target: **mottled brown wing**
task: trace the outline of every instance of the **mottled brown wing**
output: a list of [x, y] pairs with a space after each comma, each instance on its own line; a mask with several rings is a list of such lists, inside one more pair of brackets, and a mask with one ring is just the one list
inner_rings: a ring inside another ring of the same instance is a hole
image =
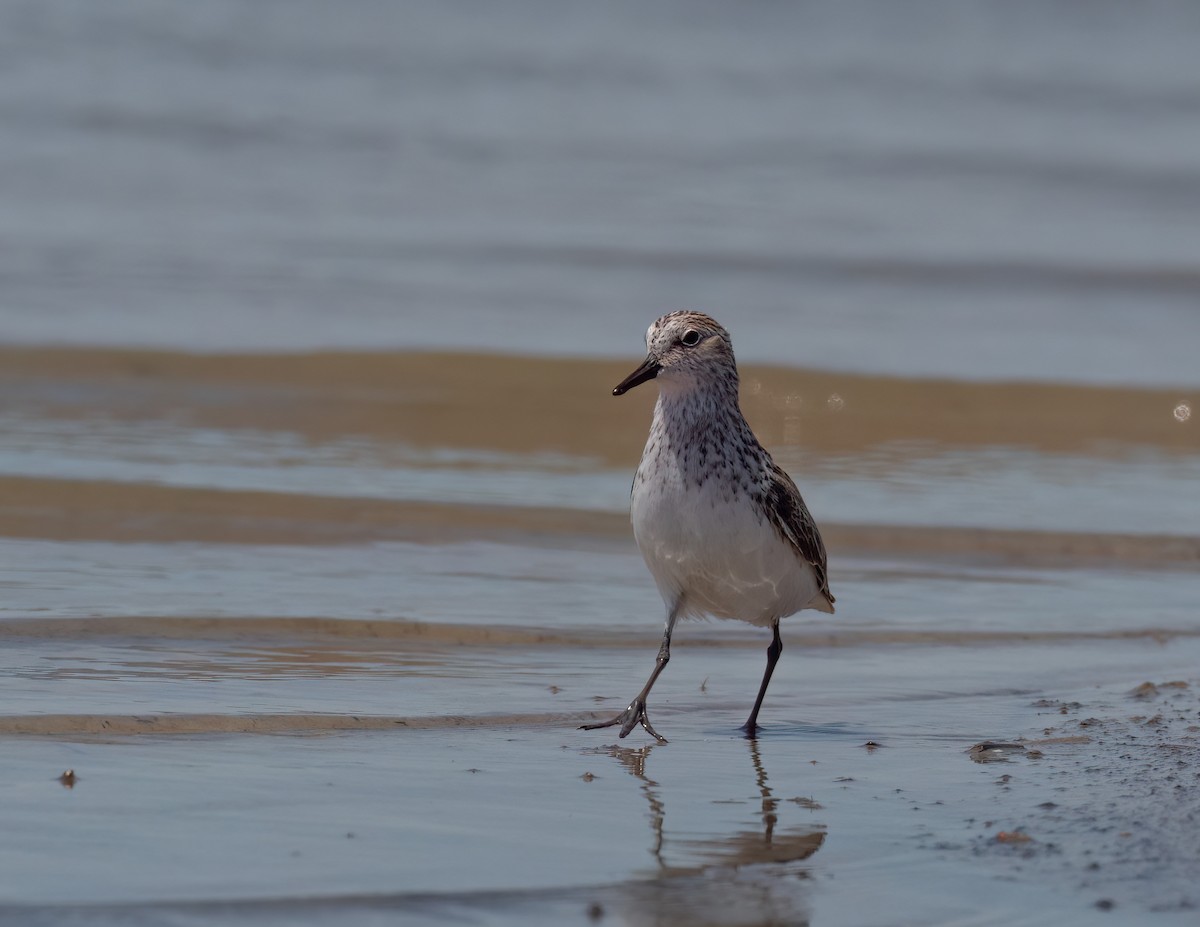
[[803, 559], [813, 566], [821, 591], [832, 605], [835, 601], [828, 584], [826, 551], [819, 530], [798, 489], [788, 474], [772, 462], [770, 484], [766, 498], [768, 512], [777, 529]]

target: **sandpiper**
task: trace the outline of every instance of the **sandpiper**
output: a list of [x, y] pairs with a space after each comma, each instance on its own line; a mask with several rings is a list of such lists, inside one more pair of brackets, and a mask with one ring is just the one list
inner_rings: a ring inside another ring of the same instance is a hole
[[676, 311], [660, 317], [646, 332], [647, 359], [612, 390], [615, 397], [654, 378], [660, 387], [648, 438], [631, 490], [631, 516], [635, 539], [667, 607], [665, 630], [653, 673], [626, 709], [609, 721], [581, 726], [590, 730], [619, 725], [622, 739], [638, 724], [659, 742], [666, 741], [649, 723], [645, 700], [668, 662], [673, 628], [680, 617], [709, 615], [772, 628], [765, 672], [752, 710], [741, 730], [749, 737], [756, 737], [758, 712], [782, 648], [780, 620], [807, 607], [832, 614], [835, 600], [828, 586], [825, 549], [820, 533], [793, 480], [774, 461], [753, 434], [739, 407], [737, 370], [729, 333], [711, 317], [695, 311]]

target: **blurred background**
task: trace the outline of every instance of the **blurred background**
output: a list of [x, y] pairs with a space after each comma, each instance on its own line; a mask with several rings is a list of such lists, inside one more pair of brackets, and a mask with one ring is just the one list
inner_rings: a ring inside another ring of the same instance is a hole
[[649, 320], [676, 307], [704, 309], [728, 324], [742, 359], [874, 373], [1196, 386], [1200, 377], [1200, 102], [1200, 11], [1192, 4], [919, 2], [910, 4], [520, 3], [432, 2], [28, 2], [0, 3], [1, 341], [156, 346], [199, 351], [441, 347], [521, 354], [634, 357]]

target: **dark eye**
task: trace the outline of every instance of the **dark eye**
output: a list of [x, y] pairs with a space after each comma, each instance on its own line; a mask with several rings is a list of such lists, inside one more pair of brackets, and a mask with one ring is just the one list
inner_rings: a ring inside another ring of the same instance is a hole
[[699, 332], [695, 330], [688, 330], [683, 335], [681, 339], [681, 343], [686, 346], [693, 346], [699, 343], [701, 336]]

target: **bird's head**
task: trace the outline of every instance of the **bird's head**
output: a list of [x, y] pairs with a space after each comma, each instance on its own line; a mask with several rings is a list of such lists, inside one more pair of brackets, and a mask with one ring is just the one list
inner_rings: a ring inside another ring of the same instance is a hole
[[618, 396], [651, 379], [659, 379], [663, 386], [684, 389], [711, 387], [737, 387], [737, 373], [730, 336], [724, 328], [708, 315], [696, 311], [680, 310], [660, 317], [649, 328], [646, 335], [647, 357], [639, 367], [614, 388], [613, 394]]

